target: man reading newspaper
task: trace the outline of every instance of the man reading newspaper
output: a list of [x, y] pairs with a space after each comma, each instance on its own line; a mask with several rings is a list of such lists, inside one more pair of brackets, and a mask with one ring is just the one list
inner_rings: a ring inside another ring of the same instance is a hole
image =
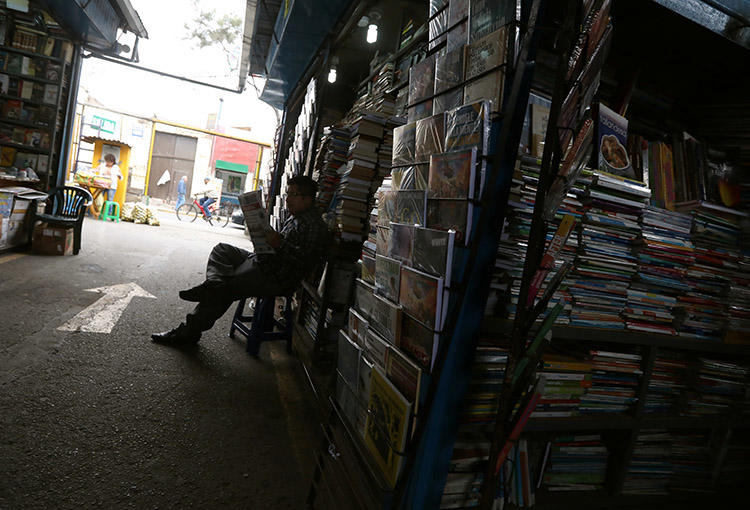
[[[297, 176], [289, 179], [285, 205], [291, 216], [284, 224], [281, 232], [274, 231], [270, 226], [260, 227], [257, 222], [250, 228], [253, 242], [258, 244], [259, 252], [250, 252], [225, 243], [214, 246], [207, 263], [206, 280], [197, 286], [179, 293], [181, 299], [197, 303], [194, 309], [188, 313], [184, 322], [170, 331], [152, 334], [154, 342], [170, 344], [193, 344], [199, 341], [202, 332], [211, 328], [217, 319], [221, 317], [235, 300], [251, 297], [284, 295], [293, 292], [305, 275], [317, 267], [324, 253], [328, 236], [327, 228], [314, 204], [317, 185], [310, 177]], [[262, 209], [259, 203], [256, 209], [258, 216], [255, 220], [262, 218]], [[247, 211], [243, 208], [247, 218], [253, 209], [252, 204]]]

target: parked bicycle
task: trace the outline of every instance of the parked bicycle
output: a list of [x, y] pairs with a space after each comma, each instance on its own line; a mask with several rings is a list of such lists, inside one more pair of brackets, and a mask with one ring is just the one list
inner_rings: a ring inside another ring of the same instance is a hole
[[207, 215], [205, 208], [201, 205], [197, 197], [194, 197], [192, 203], [186, 203], [181, 205], [176, 212], [177, 216], [180, 221], [194, 222], [200, 213], [202, 218], [210, 224], [222, 227], [225, 227], [228, 223], [232, 214], [233, 210], [232, 206], [228, 205], [223, 205], [219, 206], [214, 202], [207, 207], [211, 215], [210, 219]]

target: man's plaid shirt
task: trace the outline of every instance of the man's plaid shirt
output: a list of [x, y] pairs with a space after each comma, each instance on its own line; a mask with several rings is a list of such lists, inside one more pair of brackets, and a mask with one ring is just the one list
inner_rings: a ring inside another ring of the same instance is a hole
[[262, 267], [272, 273], [282, 285], [292, 287], [298, 285], [300, 281], [318, 266], [327, 248], [326, 244], [329, 237], [327, 228], [322, 219], [320, 211], [315, 207], [311, 207], [305, 211], [286, 220], [280, 233], [282, 240], [275, 254], [261, 255], [260, 260]]

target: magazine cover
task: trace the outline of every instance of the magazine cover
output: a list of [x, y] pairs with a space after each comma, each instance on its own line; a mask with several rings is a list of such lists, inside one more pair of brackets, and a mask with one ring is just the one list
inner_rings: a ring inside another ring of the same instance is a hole
[[448, 20], [449, 26], [455, 26], [459, 21], [464, 20], [468, 17], [469, 11], [469, 0], [451, 0], [449, 3], [449, 8], [448, 10], [449, 14]]
[[239, 195], [238, 199], [253, 246], [255, 254], [264, 254], [275, 253], [275, 250], [268, 244], [266, 234], [271, 230], [262, 201], [262, 190], [257, 190], [244, 193]]
[[515, 2], [491, 0], [470, 0], [469, 28], [470, 38], [472, 42], [480, 39], [506, 25], [514, 21], [515, 6]]
[[386, 374], [389, 379], [407, 400], [412, 403], [414, 412], [417, 413], [421, 393], [422, 371], [418, 366], [397, 348], [389, 348], [386, 364]]
[[459, 87], [451, 91], [443, 93], [435, 97], [433, 101], [433, 113], [436, 114], [445, 112], [459, 107], [463, 105], [464, 93], [464, 87]]
[[391, 188], [393, 191], [408, 190], [425, 190], [427, 186], [427, 180], [429, 169], [429, 164], [420, 164], [411, 166], [393, 169], [391, 172]]
[[595, 162], [598, 169], [614, 174], [631, 178], [636, 178], [626, 150], [628, 130], [628, 122], [626, 118], [616, 113], [599, 102], [596, 120], [596, 135]]
[[456, 234], [456, 241], [465, 245], [468, 241], [468, 233], [470, 232], [473, 209], [472, 205], [468, 200], [445, 199], [429, 199], [427, 202], [427, 209], [425, 226], [429, 228], [440, 230], [453, 230]]
[[490, 107], [489, 111], [495, 113], [500, 112], [502, 108], [503, 95], [504, 91], [504, 69], [498, 69], [489, 73], [466, 84], [464, 88], [464, 103], [467, 104], [482, 100], [488, 100]]
[[414, 156], [416, 137], [416, 124], [412, 122], [397, 127], [393, 129], [393, 139], [392, 162], [392, 166], [402, 166], [414, 164]]
[[356, 279], [355, 286], [354, 307], [363, 318], [371, 318], [374, 306], [374, 297], [375, 289], [374, 285], [369, 284], [360, 279]]
[[371, 373], [370, 398], [368, 402], [369, 414], [366, 423], [364, 441], [391, 487], [395, 487], [401, 466], [409, 428], [411, 408], [410, 404], [390, 381], [379, 367], [374, 367]]
[[397, 344], [400, 335], [401, 327], [402, 307], [398, 304], [390, 301], [377, 295], [373, 296], [373, 311], [371, 323], [373, 329], [385, 338], [385, 340], [395, 345]]
[[424, 163], [429, 162], [431, 154], [443, 152], [444, 139], [445, 137], [444, 125], [445, 113], [440, 113], [418, 121], [416, 123], [415, 162], [420, 163]]
[[369, 323], [364, 316], [359, 314], [354, 308], [350, 308], [348, 318], [348, 336], [360, 346], [364, 346], [366, 334], [369, 328]]
[[426, 192], [415, 190], [413, 191], [400, 191], [392, 192], [396, 194], [396, 202], [395, 213], [390, 222], [408, 224], [424, 224], [425, 216], [425, 200]]
[[433, 99], [432, 98], [421, 101], [415, 105], [411, 106], [407, 108], [407, 123], [414, 123], [419, 120], [426, 118], [433, 114]]
[[388, 245], [390, 240], [390, 228], [383, 226], [377, 226], [376, 249], [376, 253], [384, 254], [388, 253], [389, 249]]
[[389, 343], [380, 335], [375, 330], [369, 329], [365, 339], [365, 344], [363, 347], [363, 355], [367, 356], [369, 360], [381, 368], [385, 367], [386, 360], [389, 347]]
[[357, 388], [359, 377], [358, 371], [359, 371], [361, 353], [362, 349], [354, 342], [353, 342], [345, 332], [340, 330], [339, 332], [338, 345], [337, 366], [339, 372], [343, 377], [353, 388]]
[[381, 191], [378, 196], [377, 210], [378, 212], [378, 226], [388, 227], [391, 221], [395, 221], [397, 193], [394, 191]]
[[441, 323], [441, 315], [443, 292], [443, 279], [405, 266], [401, 270], [401, 277], [399, 299], [399, 303], [403, 306], [404, 310], [431, 330], [440, 331]]
[[359, 379], [357, 388], [358, 400], [358, 410], [357, 421], [355, 425], [361, 437], [364, 437], [366, 421], [368, 413], [367, 410], [367, 405], [370, 395], [371, 374], [374, 364], [364, 356], [360, 356]]
[[435, 65], [435, 55], [432, 55], [415, 64], [410, 68], [409, 79], [409, 105], [412, 106], [421, 101], [429, 98], [433, 96], [434, 87]]
[[458, 86], [463, 82], [464, 62], [464, 48], [459, 48], [455, 50], [446, 52], [444, 55], [437, 57], [436, 61], [434, 94], [437, 95]]
[[450, 27], [447, 33], [445, 51], [451, 51], [459, 49], [468, 44], [469, 39], [468, 28], [469, 24], [467, 19]]
[[445, 148], [446, 152], [468, 149], [473, 147], [477, 148], [477, 154], [485, 155], [489, 136], [489, 123], [488, 119], [489, 105], [486, 101], [481, 101], [450, 110], [447, 114], [445, 122], [445, 129], [446, 135]]
[[507, 53], [508, 31], [507, 27], [503, 27], [479, 39], [475, 39], [472, 43], [468, 45], [466, 50], [465, 73], [465, 78], [467, 81], [477, 77], [485, 73], [506, 63]]
[[377, 253], [376, 258], [375, 285], [376, 292], [381, 295], [397, 303], [398, 301], [401, 264], [398, 260], [392, 259]]
[[431, 155], [430, 162], [427, 192], [428, 198], [452, 198], [469, 199], [474, 197], [474, 190], [476, 159], [476, 148], [472, 149]]
[[410, 317], [408, 314], [404, 313], [401, 318], [401, 328], [399, 341], [397, 345], [402, 349], [424, 370], [428, 372], [432, 370], [437, 355], [440, 335], [428, 329], [418, 321]]
[[337, 369], [336, 374], [336, 401], [342, 413], [351, 424], [356, 423], [357, 416], [359, 412], [358, 407], [358, 403], [356, 399], [356, 390], [350, 383], [346, 381], [343, 375]]
[[368, 283], [375, 284], [375, 258], [363, 254], [362, 258], [361, 273], [361, 279]]
[[438, 230], [420, 227], [416, 227], [414, 231], [413, 248], [413, 267], [430, 274], [437, 276], [442, 276], [446, 285], [450, 283], [453, 258], [453, 253], [455, 238], [455, 232]]
[[388, 257], [399, 261], [406, 265], [412, 266], [412, 259], [413, 241], [415, 229], [414, 225], [391, 223], [390, 228], [390, 237], [388, 249]]

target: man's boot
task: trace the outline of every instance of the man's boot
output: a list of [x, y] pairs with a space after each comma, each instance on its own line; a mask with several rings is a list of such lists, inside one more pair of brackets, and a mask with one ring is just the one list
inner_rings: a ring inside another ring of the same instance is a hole
[[190, 330], [183, 322], [177, 327], [171, 330], [164, 332], [151, 334], [151, 337], [154, 342], [167, 345], [195, 345], [201, 339], [201, 333]]

